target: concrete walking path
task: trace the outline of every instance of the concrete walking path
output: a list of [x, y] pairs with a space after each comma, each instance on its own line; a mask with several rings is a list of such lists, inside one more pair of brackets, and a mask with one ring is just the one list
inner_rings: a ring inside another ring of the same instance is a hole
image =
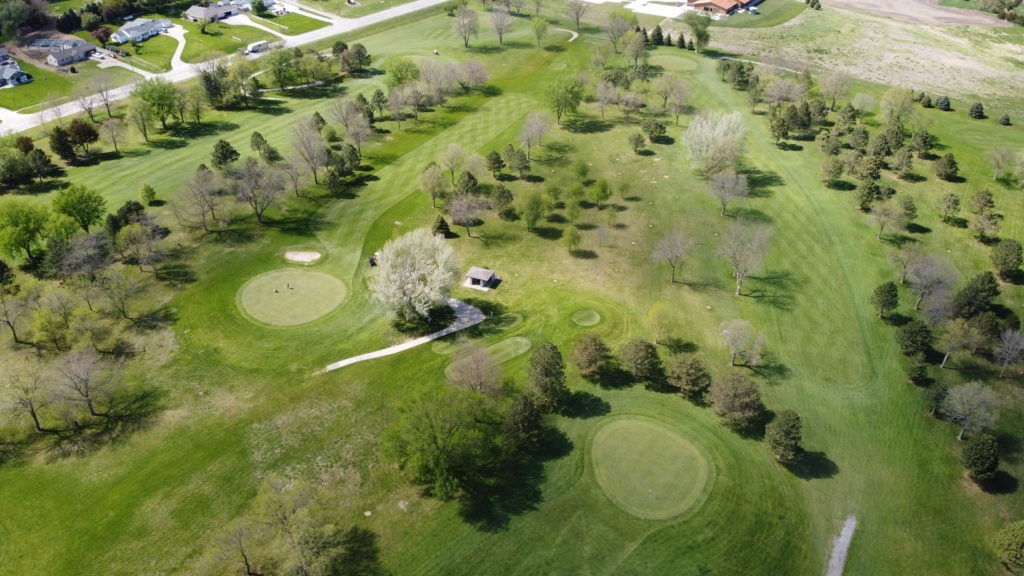
[[849, 516], [846, 520], [839, 536], [834, 542], [832, 551], [827, 570], [826, 576], [842, 576], [844, 569], [848, 551], [850, 545], [857, 526], [857, 520], [855, 516]]
[[479, 309], [459, 300], [448, 298], [448, 305], [453, 308], [456, 314], [456, 321], [450, 326], [437, 332], [387, 348], [345, 359], [328, 365], [320, 372], [329, 372], [355, 363], [396, 354], [449, 335], [485, 321], [485, 316]]
[[571, 38], [567, 41], [570, 43], [577, 39], [580, 35], [578, 32], [571, 30], [563, 28], [555, 28], [556, 31], [560, 31], [565, 32], [571, 34]]

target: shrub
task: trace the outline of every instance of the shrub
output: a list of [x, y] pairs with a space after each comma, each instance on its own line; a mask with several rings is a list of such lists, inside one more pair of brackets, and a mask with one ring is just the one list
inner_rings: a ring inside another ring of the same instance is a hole
[[1009, 126], [1011, 125], [1011, 121], [1009, 116], [1004, 114], [1004, 115], [1000, 117], [999, 121], [998, 121], [1000, 125], [1005, 126]]
[[983, 105], [979, 101], [973, 104], [969, 110], [969, 116], [974, 119], [982, 119], [986, 118]]
[[944, 111], [952, 111], [950, 99], [946, 96], [940, 96], [935, 99], [935, 105], [939, 110]]
[[793, 462], [798, 459], [802, 451], [802, 423], [798, 414], [791, 410], [782, 410], [767, 426], [765, 432], [765, 440], [769, 448], [780, 462]]
[[1016, 574], [1024, 573], [1024, 521], [1017, 521], [1007, 526], [995, 534], [993, 545], [999, 559], [1008, 570]]
[[989, 434], [979, 434], [969, 438], [962, 448], [961, 462], [975, 481], [983, 481], [992, 479], [996, 474], [999, 463], [999, 459], [996, 440]]

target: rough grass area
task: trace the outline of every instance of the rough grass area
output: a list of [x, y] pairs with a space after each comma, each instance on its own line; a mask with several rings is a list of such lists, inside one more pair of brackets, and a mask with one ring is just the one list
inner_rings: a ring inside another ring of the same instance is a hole
[[308, 323], [330, 313], [347, 297], [347, 290], [343, 282], [324, 272], [296, 269], [283, 269], [264, 273], [247, 282], [239, 292], [238, 301], [239, 307], [249, 316], [259, 322], [276, 326], [292, 326]]
[[712, 489], [714, 466], [698, 448], [669, 428], [658, 423], [640, 419], [618, 419], [599, 427], [592, 444], [592, 464], [597, 481], [608, 498], [624, 511], [637, 517], [654, 520], [669, 519], [698, 506]]
[[249, 15], [252, 20], [257, 23], [272, 29], [276, 30], [285, 35], [297, 35], [327, 26], [329, 23], [324, 21], [296, 13], [290, 13], [279, 16], [275, 16], [271, 14], [262, 17], [251, 14]]

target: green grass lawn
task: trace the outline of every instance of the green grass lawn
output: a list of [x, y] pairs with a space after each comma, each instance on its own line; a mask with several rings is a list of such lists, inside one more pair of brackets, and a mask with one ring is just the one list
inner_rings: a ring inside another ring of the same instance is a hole
[[127, 43], [118, 47], [130, 54], [130, 58], [124, 56], [123, 60], [140, 69], [153, 73], [158, 73], [170, 71], [172, 58], [179, 41], [169, 36], [162, 34], [149, 39], [135, 47]]
[[722, 20], [713, 21], [712, 26], [719, 27], [753, 28], [770, 27], [778, 25], [788, 21], [804, 11], [807, 7], [805, 3], [792, 0], [766, 0], [757, 6], [758, 14], [748, 12], [740, 14], [734, 14]]
[[186, 45], [182, 54], [182, 60], [191, 63], [197, 63], [211, 58], [230, 54], [244, 50], [247, 45], [262, 40], [275, 41], [276, 37], [267, 32], [248, 26], [237, 26], [220, 22], [207, 25], [205, 34], [201, 32], [197, 24], [174, 17], [173, 22], [184, 27], [189, 32], [185, 35]]
[[[765, 332], [772, 363], [756, 376], [769, 409], [795, 409], [802, 417], [809, 465], [792, 472], [778, 464], [760, 441], [729, 432], [710, 412], [673, 395], [636, 388], [602, 388], [569, 371], [571, 389], [589, 400], [585, 411], [550, 419], [565, 438], [543, 468], [536, 496], [518, 511], [496, 510], [490, 524], [468, 520], [459, 502], [439, 503], [408, 484], [381, 450], [380, 436], [413, 395], [442, 389], [455, 346], [448, 340], [314, 377], [325, 364], [401, 341], [368, 300], [366, 259], [392, 237], [433, 222], [438, 212], [418, 189], [418, 174], [452, 142], [481, 155], [515, 142], [528, 113], [541, 108], [542, 87], [590, 62], [589, 43], [550, 39], [556, 50], [533, 49], [528, 26], [518, 26], [501, 49], [485, 32], [468, 51], [458, 47], [445, 16], [433, 16], [360, 38], [378, 61], [397, 54], [423, 55], [440, 45], [443, 59], [480, 58], [490, 71], [494, 94], [461, 96], [416, 121], [377, 123], [378, 138], [362, 147], [374, 178], [345, 199], [331, 198], [315, 187], [267, 212], [267, 227], [252, 226], [251, 238], [196, 238], [187, 263], [197, 279], [169, 290], [175, 315], [173, 354], [155, 369], [129, 365], [128, 379], [159, 389], [162, 410], [148, 426], [122, 441], [73, 458], [24, 457], [0, 464], [0, 573], [186, 573], [198, 571], [199, 558], [234, 519], [252, 512], [261, 477], [274, 473], [322, 481], [338, 525], [359, 525], [378, 533], [385, 566], [395, 574], [820, 574], [846, 515], [860, 520], [845, 574], [998, 575], [1002, 572], [986, 544], [991, 531], [1024, 513], [1019, 494], [984, 494], [963, 479], [953, 425], [927, 417], [918, 390], [908, 384], [890, 325], [876, 319], [868, 301], [875, 284], [893, 277], [889, 243], [875, 240], [873, 223], [854, 208], [853, 194], [826, 189], [820, 182], [821, 153], [811, 141], [786, 151], [772, 144], [764, 114], [752, 115], [743, 95], [719, 82], [714, 60], [666, 47], [652, 53], [651, 66], [686, 76], [694, 109], [740, 110], [750, 132], [746, 168], [759, 176], [755, 194], [730, 208], [733, 217], [720, 217], [704, 181], [693, 174], [680, 136], [690, 117], [668, 130], [675, 143], [650, 145], [652, 155], [636, 155], [626, 144], [639, 125], [610, 108], [603, 123], [594, 103], [550, 132], [534, 153], [532, 180], [506, 183], [518, 198], [551, 185], [565, 190], [577, 182], [567, 168], [578, 159], [590, 164], [590, 178], [607, 178], [616, 193], [605, 208], [588, 207], [579, 215], [584, 244], [574, 256], [557, 240], [566, 226], [561, 208], [532, 232], [487, 212], [473, 236], [450, 240], [464, 268], [479, 264], [498, 271], [504, 282], [488, 294], [457, 287], [453, 295], [495, 308], [495, 317], [466, 335], [491, 349], [508, 381], [522, 387], [530, 348], [550, 339], [567, 352], [579, 336], [597, 333], [614, 348], [659, 330], [665, 358], [677, 343], [703, 357], [717, 376], [730, 370], [718, 326], [741, 317]], [[247, 156], [253, 129], [287, 154], [293, 126], [318, 111], [328, 119], [331, 99], [284, 92], [255, 109], [210, 113], [201, 129], [172, 131], [145, 145], [136, 139], [125, 144], [125, 157], [71, 170], [72, 181], [103, 191], [111, 208], [136, 197], [144, 182], [156, 187], [158, 197], [173, 203], [185, 180], [222, 137]], [[993, 186], [1007, 236], [1020, 238], [1024, 204], [1018, 192], [991, 183], [983, 151], [995, 141], [1024, 147], [1024, 129], [968, 119], [962, 102], [954, 113], [925, 112], [941, 145], [955, 151], [967, 182], [941, 184], [921, 162], [922, 182], [891, 184], [917, 197], [924, 231], [914, 239], [935, 252], [951, 251], [964, 277], [989, 267], [986, 249], [961, 230], [939, 224], [932, 199], [946, 190], [970, 191]], [[332, 314], [297, 328], [256, 326], [235, 304], [249, 279], [283, 268], [281, 253], [298, 245], [330, 255], [315, 268], [345, 283], [349, 295]], [[714, 241], [738, 213], [770, 223], [775, 233], [767, 263], [738, 299]], [[667, 266], [648, 259], [656, 238], [678, 228], [698, 242], [672, 284]], [[998, 432], [1013, 446], [1024, 420], [1011, 383], [1001, 382], [1006, 403]], [[384, 77], [345, 80], [344, 95], [372, 94]], [[1003, 305], [1016, 310], [1024, 303], [1021, 286], [1004, 285]], [[971, 378], [960, 361], [939, 376], [952, 383]], [[1020, 479], [1024, 465], [1011, 450], [1003, 469]], [[177, 229], [170, 207], [153, 209], [163, 223]], [[253, 219], [240, 207], [231, 214], [237, 226]], [[881, 87], [863, 83], [856, 89], [880, 95]]]
[[87, 84], [89, 80], [102, 75], [110, 80], [113, 85], [123, 85], [135, 80], [139, 77], [128, 70], [115, 67], [104, 69], [97, 68], [97, 61], [90, 60], [75, 64], [76, 75], [64, 70], [48, 67], [38, 67], [23, 61], [19, 61], [22, 70], [33, 76], [34, 81], [28, 84], [0, 90], [0, 107], [32, 114], [42, 103], [48, 106], [67, 100], [77, 86]]
[[269, 14], [263, 17], [256, 16], [251, 14], [250, 17], [254, 22], [275, 30], [287, 35], [297, 35], [327, 26], [329, 23], [321, 20], [294, 13], [289, 13], [280, 16], [276, 16]]

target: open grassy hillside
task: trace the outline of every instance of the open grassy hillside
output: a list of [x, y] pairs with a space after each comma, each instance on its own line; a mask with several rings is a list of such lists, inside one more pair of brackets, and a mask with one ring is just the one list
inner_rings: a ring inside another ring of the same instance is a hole
[[[682, 350], [697, 353], [717, 376], [730, 371], [719, 324], [741, 317], [766, 334], [770, 363], [751, 373], [771, 410], [794, 409], [803, 417], [807, 465], [791, 470], [778, 464], [761, 441], [729, 432], [710, 411], [674, 395], [633, 386], [603, 387], [585, 381], [570, 367], [570, 387], [587, 402], [549, 421], [557, 431], [540, 466], [516, 472], [514, 487], [483, 503], [439, 502], [411, 486], [382, 448], [381, 436], [415, 396], [442, 390], [453, 347], [446, 341], [319, 375], [327, 363], [404, 341], [369, 301], [367, 258], [393, 237], [432, 223], [439, 212], [418, 188], [419, 175], [451, 142], [483, 155], [515, 142], [529, 112], [546, 109], [543, 90], [557, 79], [589, 68], [592, 50], [604, 40], [553, 30], [539, 49], [525, 20], [517, 20], [503, 47], [486, 31], [465, 50], [441, 14], [361, 37], [377, 65], [393, 54], [448, 61], [479, 59], [490, 73], [489, 89], [459, 96], [416, 121], [382, 121], [363, 154], [373, 176], [341, 198], [316, 185], [268, 210], [266, 227], [237, 209], [233, 234], [188, 235], [179, 232], [169, 204], [152, 210], [174, 232], [189, 280], [166, 286], [174, 313], [173, 340], [163, 358], [128, 365], [126, 379], [154, 391], [159, 409], [145, 427], [120, 441], [73, 456], [58, 456], [27, 436], [25, 422], [12, 423], [1, 438], [17, 447], [0, 467], [0, 574], [229, 574], [235, 566], [204, 559], [232, 521], [255, 512], [261, 484], [272, 475], [312, 482], [328, 495], [324, 505], [339, 525], [364, 527], [378, 534], [384, 566], [393, 574], [821, 574], [845, 517], [859, 519], [845, 574], [969, 575], [1002, 573], [987, 541], [993, 531], [1024, 514], [1020, 492], [985, 493], [964, 477], [954, 425], [928, 416], [918, 389], [908, 383], [891, 325], [878, 320], [869, 300], [874, 286], [896, 276], [887, 259], [894, 245], [876, 239], [873, 222], [858, 210], [852, 193], [827, 189], [820, 181], [822, 155], [812, 141], [786, 151], [773, 144], [763, 110], [752, 113], [744, 95], [721, 82], [712, 59], [674, 48], [656, 48], [649, 57], [652, 70], [685, 78], [694, 110], [677, 125], [665, 114], [669, 138], [636, 155], [627, 143], [640, 121], [587, 101], [533, 149], [532, 178], [506, 182], [518, 200], [551, 186], [565, 191], [579, 183], [571, 164], [585, 162], [591, 179], [606, 178], [616, 192], [604, 207], [586, 204], [576, 222], [584, 240], [574, 255], [561, 242], [568, 220], [564, 205], [553, 208], [535, 230], [487, 212], [472, 234], [450, 240], [463, 266], [493, 268], [504, 281], [486, 294], [457, 287], [453, 295], [481, 306], [492, 318], [466, 334], [493, 349], [512, 388], [525, 387], [528, 352], [549, 339], [564, 351], [583, 334], [598, 334], [615, 349], [634, 337], [657, 339], [663, 358]], [[111, 208], [137, 198], [143, 182], [172, 204], [187, 179], [222, 137], [247, 156], [252, 130], [288, 153], [293, 126], [318, 111], [328, 119], [332, 98], [371, 94], [385, 79], [374, 74], [317, 92], [281, 93], [248, 110], [209, 113], [201, 127], [160, 135], [151, 145], [130, 141], [123, 157], [69, 170], [68, 179], [102, 192]], [[992, 188], [1003, 220], [1002, 237], [1022, 239], [1020, 193], [991, 181], [984, 151], [997, 142], [1021, 148], [1024, 128], [968, 119], [960, 102], [956, 112], [925, 111], [943, 152], [956, 152], [965, 182], [939, 182], [922, 161], [923, 181], [890, 183], [918, 200], [924, 230], [909, 240], [953, 258], [964, 278], [990, 267], [987, 250], [962, 229], [941, 225], [933, 204], [941, 192]], [[291, 249], [318, 250], [325, 256], [309, 269], [343, 282], [347, 295], [336, 310], [295, 328], [254, 322], [237, 306], [243, 286], [271, 271], [301, 268], [282, 258]], [[723, 216], [692, 167], [683, 141], [684, 127], [702, 110], [739, 111], [749, 131], [744, 167], [754, 192]], [[764, 222], [774, 231], [766, 262], [736, 298], [728, 266], [718, 255], [718, 240], [737, 217]], [[998, 428], [1006, 473], [1021, 478], [1019, 380], [997, 381], [1004, 405]], [[654, 242], [673, 230], [683, 230], [696, 246], [672, 284], [667, 266], [649, 258]], [[1015, 311], [1024, 303], [1022, 287], [1004, 283], [1001, 303]], [[955, 385], [975, 376], [955, 363], [936, 377]], [[886, 87], [864, 83], [855, 89], [880, 96]], [[675, 457], [662, 465], [655, 451]]]

